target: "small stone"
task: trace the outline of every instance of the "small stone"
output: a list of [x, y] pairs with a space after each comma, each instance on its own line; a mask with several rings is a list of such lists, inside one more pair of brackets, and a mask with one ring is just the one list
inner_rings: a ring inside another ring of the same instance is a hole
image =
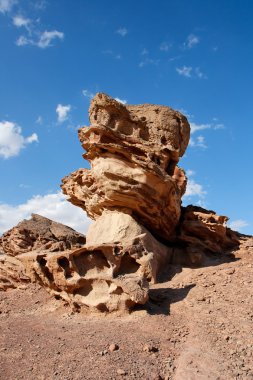
[[119, 350], [119, 346], [117, 344], [113, 343], [111, 345], [110, 343], [109, 350], [111, 352]]
[[146, 352], [157, 352], [158, 350], [158, 348], [149, 344], [145, 344], [143, 347], [143, 351]]
[[126, 371], [122, 369], [118, 369], [117, 372], [118, 375], [120, 375], [124, 376], [128, 373]]

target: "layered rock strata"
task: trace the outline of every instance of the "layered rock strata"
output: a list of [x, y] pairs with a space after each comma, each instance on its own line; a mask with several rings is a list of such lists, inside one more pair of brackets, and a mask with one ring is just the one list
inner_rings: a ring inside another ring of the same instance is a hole
[[68, 195], [71, 202], [85, 210], [91, 219], [98, 219], [102, 214], [104, 210], [115, 210], [123, 212], [130, 212], [137, 221], [145, 227], [154, 235], [168, 240], [179, 220], [180, 215], [181, 199], [186, 187], [186, 179], [183, 171], [176, 166], [180, 158], [184, 153], [189, 140], [190, 128], [186, 118], [180, 113], [168, 107], [152, 105], [126, 106], [107, 96], [99, 93], [92, 100], [89, 112], [91, 127], [84, 127], [79, 130], [79, 138], [86, 153], [82, 156], [90, 161], [91, 169], [80, 169], [63, 179], [62, 191]]

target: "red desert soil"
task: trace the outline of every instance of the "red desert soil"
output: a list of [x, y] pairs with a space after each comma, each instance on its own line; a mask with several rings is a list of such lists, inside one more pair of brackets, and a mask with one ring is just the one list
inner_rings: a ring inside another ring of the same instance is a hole
[[240, 249], [234, 252], [234, 259], [231, 255], [218, 256], [210, 260], [205, 267], [196, 269], [172, 267], [169, 279], [151, 287], [149, 303], [144, 307], [136, 309], [129, 315], [105, 314], [90, 315], [84, 312], [79, 313], [71, 309], [60, 300], [52, 299], [44, 289], [30, 284], [24, 285], [22, 289], [13, 289], [0, 293], [1, 306], [0, 310], [1, 330], [0, 355], [1, 364], [0, 373], [0, 380], [48, 380], [55, 379], [68, 380], [101, 379], [138, 379], [209, 380], [253, 379], [253, 287], [253, 238], [245, 238], [242, 242]]

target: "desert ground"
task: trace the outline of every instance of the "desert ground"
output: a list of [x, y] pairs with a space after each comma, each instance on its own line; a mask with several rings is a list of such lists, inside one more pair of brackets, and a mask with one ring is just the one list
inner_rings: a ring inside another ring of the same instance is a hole
[[0, 313], [1, 325], [0, 353], [1, 357], [0, 378], [4, 380], [46, 380], [57, 379], [68, 380], [101, 379], [105, 380], [122, 379], [135, 379], [212, 380], [253, 379], [253, 293], [252, 286], [253, 264], [253, 238], [242, 237], [240, 249], [229, 253], [210, 257], [202, 268], [182, 268], [178, 266], [171, 266], [169, 273], [161, 277], [158, 284], [151, 286], [149, 302], [144, 306], [138, 306], [128, 314], [114, 313], [110, 314], [100, 313], [94, 315], [85, 310], [73, 310], [61, 300], [54, 299], [41, 286], [32, 284], [22, 285], [22, 289], [12, 289], [0, 293], [1, 305]]

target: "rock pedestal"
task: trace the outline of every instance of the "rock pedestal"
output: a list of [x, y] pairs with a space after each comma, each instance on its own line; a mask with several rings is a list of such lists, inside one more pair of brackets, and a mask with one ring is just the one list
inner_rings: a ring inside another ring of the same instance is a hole
[[[120, 306], [111, 299], [115, 299], [107, 285], [101, 285], [103, 281], [109, 281], [117, 290], [120, 305], [123, 299], [126, 307], [135, 303], [145, 303], [147, 299], [147, 281], [155, 282], [160, 269], [169, 263], [171, 256], [171, 249], [162, 244], [170, 239], [180, 218], [181, 208], [181, 199], [186, 187], [186, 178], [183, 171], [177, 167], [178, 160], [184, 153], [189, 140], [190, 128], [186, 118], [182, 114], [167, 107], [154, 105], [126, 106], [99, 92], [92, 101], [89, 112], [91, 126], [79, 129], [79, 139], [86, 152], [83, 156], [90, 162], [91, 169], [80, 169], [63, 179], [62, 190], [73, 204], [82, 208], [94, 222], [86, 236], [86, 246], [79, 255], [79, 265], [83, 266], [92, 265], [93, 275], [91, 280], [89, 271], [82, 271], [82, 281], [89, 281], [90, 290], [79, 292], [78, 301], [88, 306], [92, 297], [94, 306], [106, 308], [111, 310]], [[106, 297], [99, 303], [98, 293], [94, 290], [99, 280], [101, 294], [105, 295], [101, 289], [105, 289]]]

